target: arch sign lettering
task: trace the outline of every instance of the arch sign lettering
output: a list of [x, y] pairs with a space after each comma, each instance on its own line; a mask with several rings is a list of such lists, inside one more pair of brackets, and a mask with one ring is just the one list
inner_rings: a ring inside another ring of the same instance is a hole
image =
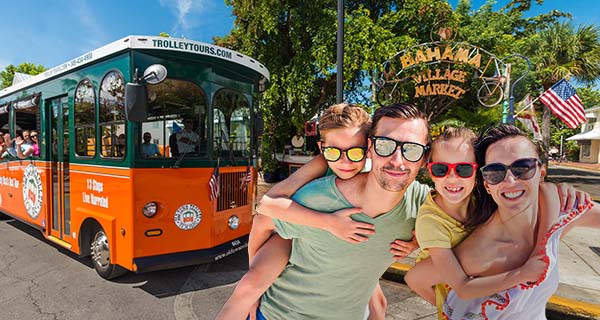
[[[393, 102], [402, 101], [413, 101], [425, 98], [436, 98], [445, 100], [459, 100], [470, 90], [477, 92], [478, 86], [488, 79], [500, 79], [504, 71], [504, 64], [496, 56], [481, 48], [467, 43], [442, 40], [416, 45], [397, 53], [383, 64], [383, 71], [378, 83], [377, 101], [382, 105]], [[442, 35], [447, 36], [452, 31], [448, 28], [440, 28], [440, 38], [445, 39]]]

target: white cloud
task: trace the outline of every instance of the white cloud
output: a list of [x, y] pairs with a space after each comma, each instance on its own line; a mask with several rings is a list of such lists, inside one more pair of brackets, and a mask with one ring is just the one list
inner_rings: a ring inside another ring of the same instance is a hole
[[175, 37], [180, 37], [185, 36], [186, 33], [200, 23], [200, 15], [205, 12], [209, 12], [210, 7], [215, 5], [207, 0], [159, 0], [161, 6], [170, 9], [177, 17], [177, 21], [172, 28], [170, 34]]

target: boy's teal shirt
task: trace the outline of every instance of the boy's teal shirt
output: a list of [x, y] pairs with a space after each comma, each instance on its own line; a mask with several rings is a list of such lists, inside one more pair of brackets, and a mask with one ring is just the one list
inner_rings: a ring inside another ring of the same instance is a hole
[[[288, 266], [263, 296], [260, 308], [268, 320], [285, 319], [352, 319], [363, 320], [367, 304], [380, 277], [394, 261], [389, 249], [390, 243], [397, 239], [411, 241], [418, 209], [425, 200], [430, 188], [414, 181], [408, 188], [402, 201], [390, 211], [373, 218], [362, 213], [351, 216], [354, 220], [374, 224], [376, 234], [369, 236], [369, 240], [363, 243], [353, 244], [343, 241], [325, 230], [289, 223], [274, 219], [277, 232], [284, 238], [293, 239], [292, 250]], [[332, 175], [314, 181], [306, 185], [295, 193], [292, 199], [303, 206], [325, 213], [332, 213], [341, 209], [353, 207], [349, 201], [341, 194], [335, 183], [336, 176]]]

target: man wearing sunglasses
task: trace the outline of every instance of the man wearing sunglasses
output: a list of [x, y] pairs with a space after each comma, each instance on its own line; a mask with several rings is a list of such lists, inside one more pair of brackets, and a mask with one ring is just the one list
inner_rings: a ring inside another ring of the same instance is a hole
[[[343, 180], [330, 176], [311, 182], [294, 194], [293, 200], [309, 208], [323, 212], [334, 212], [341, 209], [355, 207], [362, 208], [363, 213], [352, 215], [353, 220], [373, 224], [376, 234], [370, 235], [368, 241], [356, 244], [340, 240], [328, 232], [318, 229], [274, 220], [278, 235], [293, 240], [293, 247], [288, 266], [263, 296], [259, 309], [266, 319], [364, 319], [366, 306], [379, 278], [395, 260], [388, 246], [397, 239], [408, 241], [412, 240], [416, 213], [428, 194], [429, 188], [415, 181], [418, 171], [425, 164], [430, 141], [427, 117], [412, 104], [395, 104], [378, 109], [375, 113], [366, 153], [372, 160], [371, 172], [359, 174], [350, 179]], [[333, 161], [345, 155], [350, 161], [362, 159], [365, 149], [358, 147], [345, 150], [323, 147], [324, 157]]]

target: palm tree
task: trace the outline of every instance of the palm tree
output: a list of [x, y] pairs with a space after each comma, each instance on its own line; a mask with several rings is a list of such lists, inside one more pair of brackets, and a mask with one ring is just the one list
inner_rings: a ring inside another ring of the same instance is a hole
[[[568, 81], [571, 77], [583, 84], [592, 84], [600, 82], [600, 29], [594, 25], [580, 25], [576, 31], [570, 23], [555, 23], [548, 28], [535, 35], [531, 44], [529, 55], [535, 63], [537, 81], [542, 84], [544, 90], [548, 89], [555, 83], [564, 78]], [[549, 147], [550, 141], [550, 110], [545, 106], [542, 119], [542, 128], [543, 140], [545, 147]]]

